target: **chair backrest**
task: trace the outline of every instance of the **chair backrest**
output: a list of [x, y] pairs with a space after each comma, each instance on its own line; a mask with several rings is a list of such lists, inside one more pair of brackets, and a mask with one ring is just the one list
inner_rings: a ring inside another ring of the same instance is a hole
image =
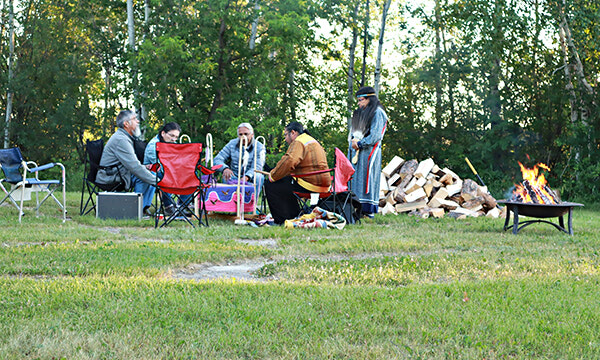
[[91, 141], [86, 142], [86, 148], [87, 158], [90, 166], [89, 171], [87, 175], [87, 181], [95, 182], [104, 147], [104, 141], [101, 139], [97, 140]]
[[21, 172], [23, 158], [19, 148], [15, 146], [14, 148], [4, 149], [0, 149], [0, 164], [5, 175], [6, 181], [10, 183], [17, 183], [23, 180], [23, 176]]
[[352, 177], [355, 171], [351, 163], [345, 155], [339, 148], [335, 148], [335, 183], [333, 184], [335, 192], [343, 192], [348, 190], [348, 183]]
[[144, 162], [145, 151], [147, 144], [147, 142], [143, 140], [135, 139], [134, 140], [134, 149], [136, 156], [140, 162], [141, 163], [143, 164]]
[[197, 172], [201, 159], [202, 147], [202, 143], [189, 143], [181, 144], [156, 142], [157, 158], [163, 173], [163, 177], [157, 184], [158, 187], [169, 193], [181, 195], [192, 194], [200, 187], [201, 181]]

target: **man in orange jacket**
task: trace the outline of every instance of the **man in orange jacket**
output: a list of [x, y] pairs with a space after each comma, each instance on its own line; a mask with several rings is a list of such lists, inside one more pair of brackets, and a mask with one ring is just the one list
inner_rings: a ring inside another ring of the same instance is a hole
[[307, 193], [314, 192], [325, 192], [329, 190], [331, 183], [331, 176], [328, 172], [295, 178], [291, 174], [300, 175], [328, 169], [325, 151], [318, 141], [313, 138], [300, 122], [293, 122], [285, 127], [285, 140], [289, 145], [287, 152], [269, 173], [268, 179], [265, 183], [265, 191], [270, 210], [276, 224], [282, 224], [287, 219], [295, 218], [299, 214], [300, 210], [294, 191]]

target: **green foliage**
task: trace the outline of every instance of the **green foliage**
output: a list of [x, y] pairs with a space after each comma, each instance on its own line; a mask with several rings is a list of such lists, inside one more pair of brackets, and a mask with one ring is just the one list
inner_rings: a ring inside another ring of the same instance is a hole
[[[216, 152], [233, 137], [240, 121], [253, 123], [257, 135], [265, 136], [271, 166], [286, 148], [281, 128], [290, 121], [301, 120], [332, 154], [335, 146], [346, 152], [348, 109], [356, 106], [347, 96], [349, 53], [356, 1], [275, 0], [262, 1], [150, 0], [147, 23], [143, 1], [134, 3], [137, 48], [127, 50], [126, 3], [120, 0], [88, 0], [76, 2], [27, 0], [16, 7], [16, 57], [14, 82], [8, 85], [8, 6], [3, 2], [0, 38], [0, 107], [6, 108], [6, 88], [14, 91], [10, 144], [22, 147], [24, 155], [39, 162], [60, 161], [68, 165], [69, 179], [79, 179], [85, 140], [109, 137], [114, 130], [114, 118], [119, 109], [145, 107], [149, 113], [143, 124], [149, 139], [161, 124], [177, 120], [193, 141], [205, 142], [206, 133], [212, 133]], [[600, 102], [596, 88], [600, 71], [600, 7], [594, 2], [579, 0], [540, 2], [499, 0], [477, 1], [436, 2], [438, 10], [407, 4], [400, 7], [396, 18], [387, 24], [388, 36], [401, 34], [388, 49], [389, 36], [384, 42], [389, 60], [399, 65], [384, 67], [380, 97], [390, 118], [383, 144], [383, 163], [396, 155], [421, 160], [430, 157], [462, 176], [471, 176], [463, 158], [468, 157], [497, 198], [518, 179], [517, 161], [544, 162], [554, 170], [547, 177], [567, 197], [600, 198], [594, 170], [599, 166]], [[566, 54], [558, 41], [562, 13], [571, 31], [573, 45], [566, 44]], [[377, 13], [372, 11], [368, 37], [375, 39], [379, 30]], [[374, 73], [373, 55], [366, 62], [367, 79]], [[358, 54], [354, 69], [358, 80], [363, 63]], [[255, 20], [257, 29], [254, 48], [249, 47]], [[362, 20], [365, 9], [360, 5], [356, 17]], [[372, 45], [366, 52], [373, 54], [376, 48]]]

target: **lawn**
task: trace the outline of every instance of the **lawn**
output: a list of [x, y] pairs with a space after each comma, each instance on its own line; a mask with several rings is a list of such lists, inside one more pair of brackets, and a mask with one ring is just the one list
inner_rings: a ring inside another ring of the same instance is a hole
[[[575, 359], [600, 357], [600, 218], [599, 207], [591, 204], [574, 212], [574, 237], [560, 232], [547, 224], [534, 224], [515, 235], [502, 231], [504, 219], [422, 219], [401, 215], [377, 216], [341, 230], [237, 227], [227, 220], [211, 220], [210, 227], [193, 229], [180, 223], [170, 228], [154, 230], [152, 221], [113, 221], [78, 216], [78, 193], [69, 193], [69, 220], [63, 224], [56, 209], [45, 205], [39, 219], [30, 210], [18, 225], [16, 209], [0, 205], [0, 359], [372, 359], [409, 358], [514, 359]], [[194, 273], [211, 265], [244, 264], [249, 262], [261, 264], [248, 280], [244, 277], [206, 280]]]

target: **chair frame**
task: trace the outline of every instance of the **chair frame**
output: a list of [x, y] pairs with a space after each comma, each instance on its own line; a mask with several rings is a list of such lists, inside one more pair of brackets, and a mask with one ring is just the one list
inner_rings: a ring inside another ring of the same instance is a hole
[[[5, 178], [0, 180], [0, 187], [6, 194], [2, 200], [0, 200], [0, 205], [8, 199], [19, 211], [19, 223], [21, 223], [23, 214], [23, 204], [25, 196], [25, 188], [30, 187], [32, 192], [36, 192], [36, 217], [39, 217], [39, 209], [48, 198], [52, 198], [58, 205], [62, 211], [63, 217], [63, 223], [66, 222], [66, 172], [63, 163], [54, 162], [39, 166], [34, 161], [25, 161], [19, 148], [16, 147], [8, 149], [1, 149], [0, 152], [14, 152], [15, 157], [20, 163], [17, 168], [17, 170], [23, 169], [22, 173], [13, 173], [12, 176], [19, 176], [19, 178], [15, 177], [10, 179], [11, 174], [0, 163], [0, 169], [4, 171]], [[43, 180], [39, 179], [39, 172], [45, 170], [55, 167], [56, 166], [60, 167], [62, 176], [60, 180]], [[60, 185], [62, 188], [63, 202], [61, 203], [53, 194]], [[11, 196], [21, 189], [20, 202], [18, 205], [16, 200]], [[45, 192], [46, 195], [40, 202], [39, 197], [39, 192]], [[33, 178], [27, 178], [27, 172], [35, 174]], [[4, 183], [11, 184], [10, 192], [4, 185]], [[18, 164], [12, 164], [14, 167]]]
[[[95, 169], [96, 173], [101, 169], [117, 169], [119, 165], [105, 166], [100, 166], [100, 161], [104, 147], [104, 142], [101, 138], [97, 140], [89, 141], [86, 142], [85, 153], [84, 170], [81, 194], [80, 209], [80, 215], [86, 215], [93, 211], [96, 211], [96, 204], [94, 200], [94, 195], [98, 196], [99, 190], [111, 192], [116, 192], [122, 189], [125, 183], [123, 179], [118, 183], [105, 185], [96, 183], [96, 175], [93, 176], [93, 180], [89, 179], [91, 173]], [[97, 162], [93, 159], [89, 151], [89, 146], [95, 142], [101, 144], [102, 148], [99, 158]], [[86, 189], [88, 193], [88, 197], [84, 205], [84, 195]]]
[[[194, 224], [184, 213], [184, 209], [193, 201], [199, 201], [199, 206], [194, 208], [199, 208], [199, 214], [195, 211], [191, 213], [191, 218], [198, 220], [198, 225], [208, 227], [208, 218], [204, 198], [204, 189], [208, 186], [202, 182], [202, 174], [207, 175], [212, 175], [215, 171], [206, 167], [201, 164], [202, 158], [202, 143], [197, 143], [175, 144], [161, 143], [157, 143], [156, 151], [158, 164], [156, 174], [156, 180], [155, 184], [157, 191], [155, 196], [157, 204], [160, 191], [175, 195], [177, 199], [179, 195], [165, 190], [161, 184], [162, 180], [161, 175], [165, 172], [165, 168], [169, 169], [171, 165], [167, 165], [161, 158], [161, 152], [160, 147], [165, 146], [199, 145], [199, 149], [198, 160], [194, 168], [194, 173], [198, 181], [198, 184], [188, 199], [177, 206], [173, 214], [169, 216], [163, 215], [161, 228], [168, 225], [175, 220], [184, 220], [190, 225], [195, 228]], [[161, 214], [165, 214], [165, 205], [161, 200], [159, 210], [155, 215], [155, 228], [159, 227], [160, 218]]]
[[[326, 173], [332, 173], [332, 184], [329, 189], [325, 192], [300, 192], [294, 191], [300, 210], [299, 216], [300, 215], [311, 213], [314, 206], [313, 205], [309, 205], [312, 198], [312, 194], [319, 194], [319, 199], [324, 199], [336, 194], [335, 193], [335, 167], [322, 170], [301, 174], [290, 174], [294, 178], [299, 178]], [[335, 207], [335, 196], [334, 197], [334, 209]]]
[[[333, 199], [333, 209], [323, 209], [335, 212], [336, 206], [336, 201], [338, 192], [340, 193], [336, 187], [337, 156], [334, 152], [334, 167], [327, 169], [309, 173], [299, 175], [295, 174], [290, 175], [293, 177], [304, 177], [328, 172], [332, 172], [332, 182], [330, 188], [327, 192], [317, 192], [320, 201], [325, 201], [332, 197]], [[315, 192], [302, 193], [304, 192], [294, 192], [300, 208], [300, 215], [311, 213], [314, 206], [306, 204], [311, 200], [311, 195]], [[345, 207], [350, 198], [350, 194], [344, 201], [342, 207]], [[350, 192], [350, 184], [352, 177], [347, 181], [348, 187], [348, 192]]]

